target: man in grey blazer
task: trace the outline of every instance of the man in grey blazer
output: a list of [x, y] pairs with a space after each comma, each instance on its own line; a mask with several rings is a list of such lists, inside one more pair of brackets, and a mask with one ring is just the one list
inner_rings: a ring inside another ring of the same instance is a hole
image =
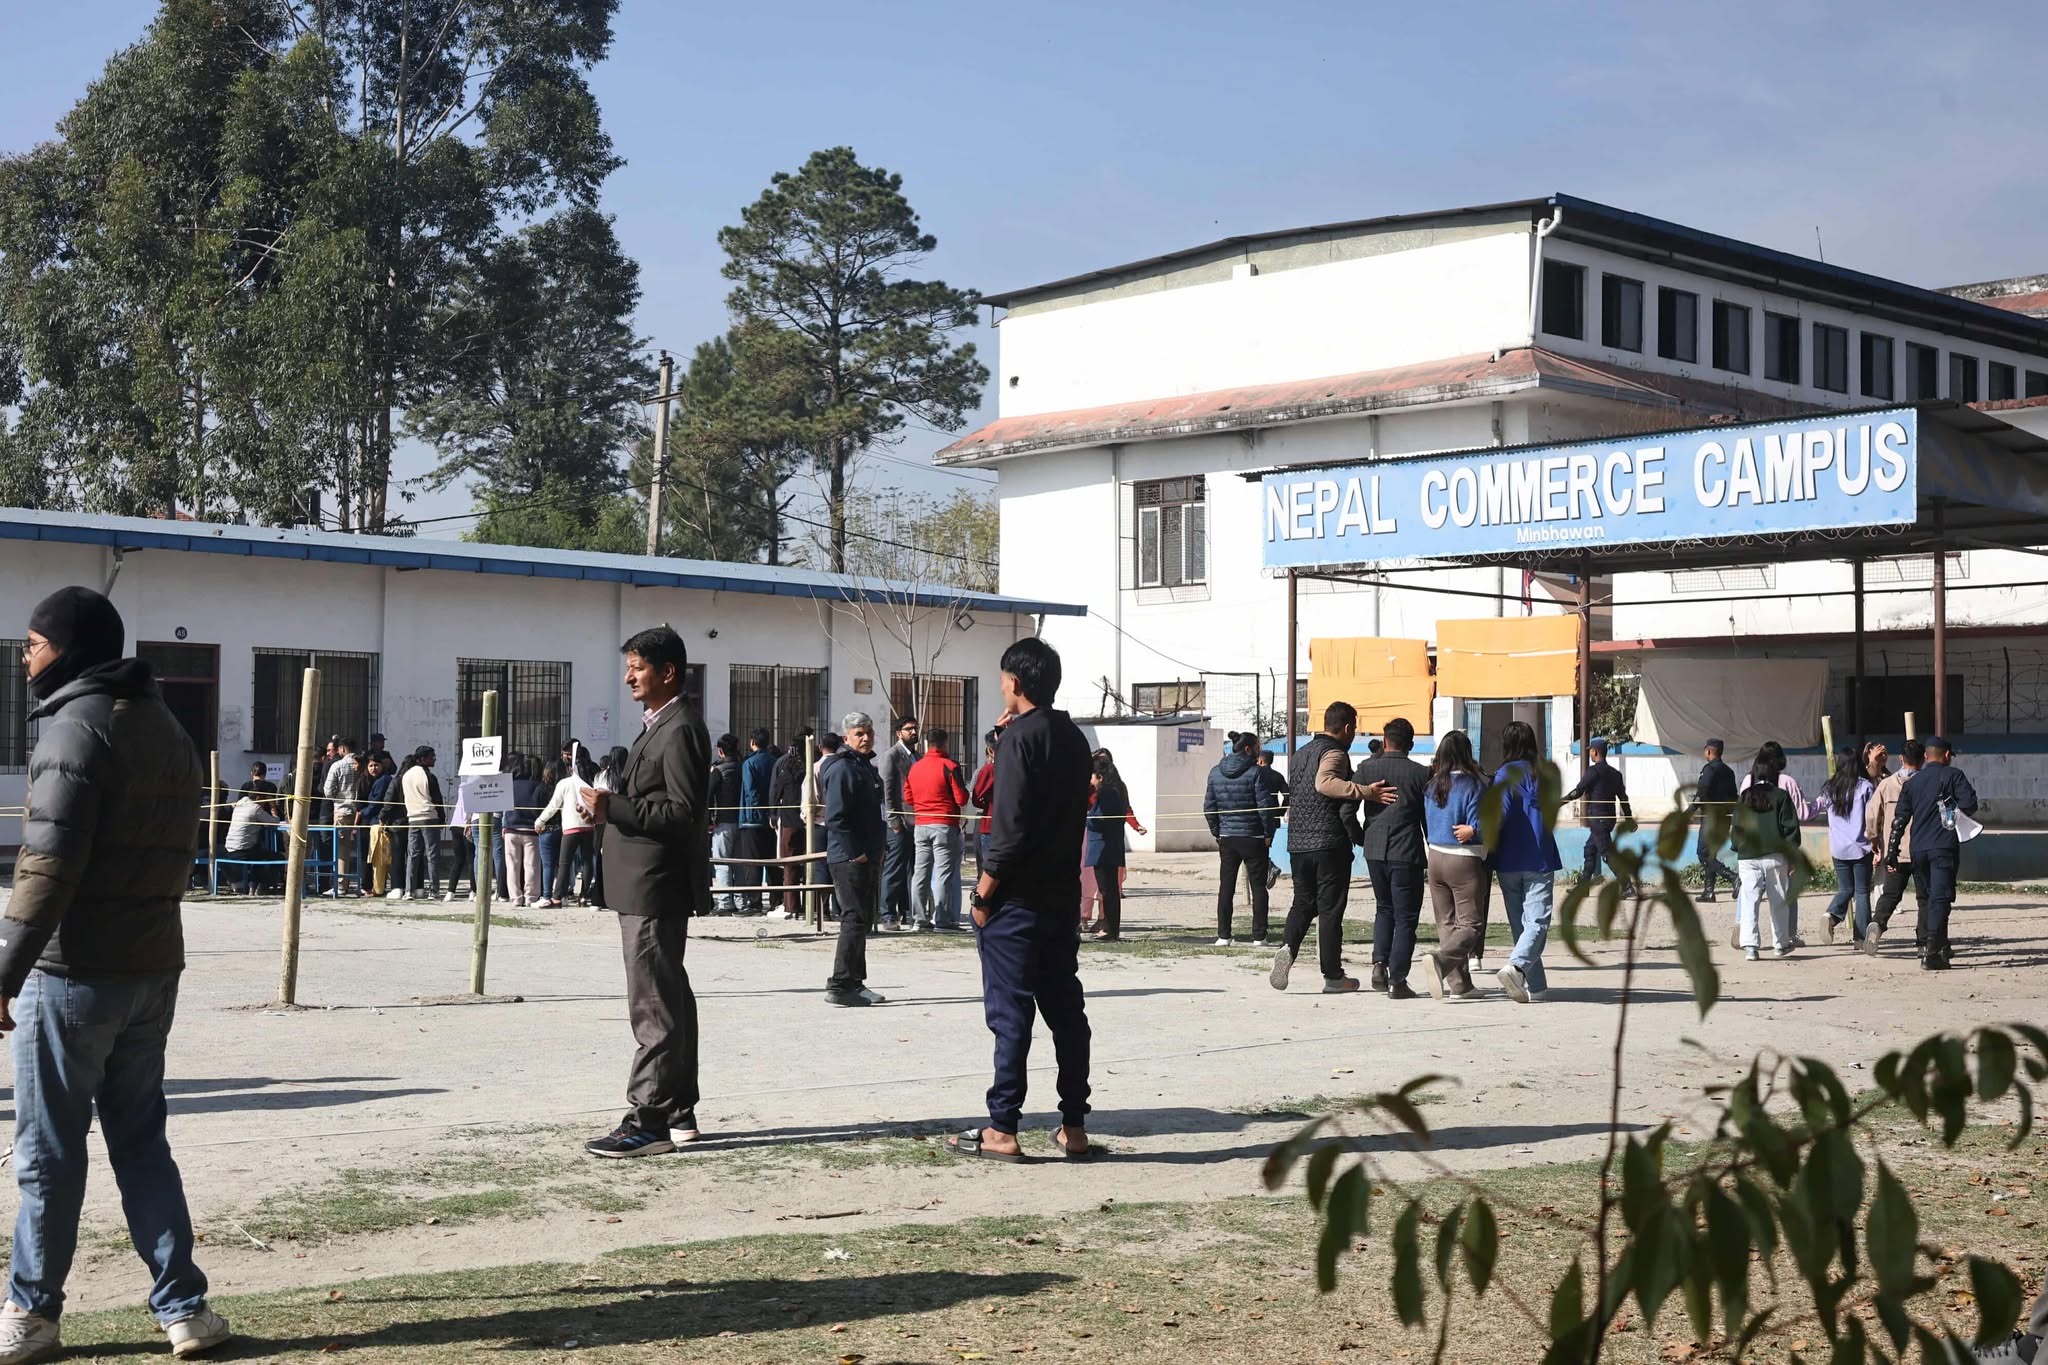
[[629, 1111], [614, 1131], [585, 1145], [597, 1157], [624, 1158], [663, 1154], [699, 1138], [694, 1108], [699, 1098], [697, 1009], [684, 962], [690, 916], [710, 911], [709, 791], [710, 743], [702, 718], [684, 708], [679, 696], [688, 664], [685, 643], [665, 624], [636, 634], [623, 645], [628, 692], [643, 706], [642, 728], [611, 791], [589, 790], [580, 798], [588, 815], [602, 826], [607, 904], [620, 918], [630, 1022], [637, 1046], [628, 1082]]

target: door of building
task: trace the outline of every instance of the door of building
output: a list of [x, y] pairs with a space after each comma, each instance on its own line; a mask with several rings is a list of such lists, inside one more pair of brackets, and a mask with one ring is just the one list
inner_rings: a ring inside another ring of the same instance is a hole
[[1549, 738], [1547, 731], [1548, 704], [1544, 698], [1500, 700], [1468, 700], [1465, 704], [1464, 729], [1472, 741], [1481, 767], [1489, 773], [1497, 771], [1502, 761], [1502, 733], [1507, 722], [1519, 720], [1530, 725], [1535, 732], [1538, 756], [1548, 756]]
[[217, 644], [144, 642], [137, 645], [137, 656], [151, 665], [167, 707], [179, 721], [203, 758], [217, 746], [219, 681]]

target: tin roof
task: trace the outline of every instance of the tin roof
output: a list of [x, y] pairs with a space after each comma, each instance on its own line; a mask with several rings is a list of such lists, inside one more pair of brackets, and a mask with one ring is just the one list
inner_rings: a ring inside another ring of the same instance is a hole
[[1025, 615], [1084, 616], [1085, 605], [1031, 600], [932, 585], [914, 585], [801, 568], [513, 546], [197, 522], [0, 508], [0, 539], [100, 545], [124, 549], [157, 549], [421, 570], [496, 574], [839, 601], [883, 600], [923, 607], [950, 607]]
[[1154, 440], [1359, 415], [1418, 405], [1494, 399], [1537, 388], [1608, 399], [1710, 419], [1792, 417], [1818, 408], [1758, 391], [1563, 356], [1540, 348], [1518, 348], [1390, 369], [998, 419], [943, 448], [933, 456], [938, 464], [962, 464], [1108, 443]]

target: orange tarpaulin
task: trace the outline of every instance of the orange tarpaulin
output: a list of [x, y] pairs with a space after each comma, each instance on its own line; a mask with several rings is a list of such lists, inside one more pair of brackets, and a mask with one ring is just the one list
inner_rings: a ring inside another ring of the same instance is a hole
[[1388, 719], [1406, 717], [1421, 733], [1429, 733], [1434, 684], [1430, 672], [1426, 640], [1374, 638], [1324, 638], [1310, 640], [1311, 669], [1307, 683], [1310, 729], [1320, 728], [1323, 711], [1332, 701], [1345, 700], [1358, 709], [1360, 730], [1368, 733], [1380, 731]]
[[1477, 699], [1503, 699], [1573, 695], [1577, 686], [1578, 617], [1571, 615], [1538, 616], [1438, 621], [1437, 687], [1446, 696]]

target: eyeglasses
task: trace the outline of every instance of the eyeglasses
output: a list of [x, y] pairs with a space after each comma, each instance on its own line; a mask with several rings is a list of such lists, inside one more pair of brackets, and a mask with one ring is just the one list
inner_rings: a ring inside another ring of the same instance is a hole
[[47, 640], [33, 639], [25, 642], [20, 654], [21, 660], [25, 665], [31, 662], [38, 652], [52, 648]]

